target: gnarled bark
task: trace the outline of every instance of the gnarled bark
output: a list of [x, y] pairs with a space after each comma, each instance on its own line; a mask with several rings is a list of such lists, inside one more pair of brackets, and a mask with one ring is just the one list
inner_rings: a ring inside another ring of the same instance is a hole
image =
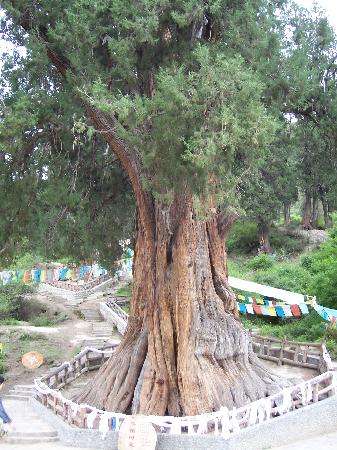
[[[225, 405], [229, 407], [239, 406], [275, 392], [278, 388], [280, 380], [265, 369], [254, 354], [247, 333], [237, 319], [237, 306], [227, 280], [225, 268], [226, 255], [224, 243], [221, 239], [216, 215], [206, 222], [197, 220], [190, 201], [187, 197], [177, 199], [169, 208], [159, 203], [155, 204], [156, 236], [152, 245], [148, 245], [139, 220], [138, 226], [134, 273], [135, 285], [131, 302], [131, 311], [127, 331], [116, 353], [104, 366], [93, 381], [77, 399], [107, 410], [145, 414], [193, 415], [216, 410]], [[154, 253], [148, 252], [153, 247]]]

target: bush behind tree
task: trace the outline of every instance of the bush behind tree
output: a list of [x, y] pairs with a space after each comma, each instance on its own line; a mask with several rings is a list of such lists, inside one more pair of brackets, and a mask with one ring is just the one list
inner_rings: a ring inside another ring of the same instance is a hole
[[0, 286], [0, 320], [16, 319], [20, 320], [21, 315], [24, 305], [23, 306], [24, 298], [25, 294], [31, 293], [35, 290], [33, 285], [27, 285], [19, 283], [9, 284], [4, 286]]

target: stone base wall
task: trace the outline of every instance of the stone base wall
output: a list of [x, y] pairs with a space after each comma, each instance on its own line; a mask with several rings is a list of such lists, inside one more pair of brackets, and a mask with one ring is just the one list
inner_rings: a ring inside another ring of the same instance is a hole
[[[325, 400], [273, 419], [268, 422], [253, 426], [232, 436], [228, 441], [218, 436], [206, 435], [177, 435], [159, 434], [156, 450], [258, 450], [290, 444], [298, 441], [327, 433], [335, 432], [337, 424], [337, 395]], [[102, 439], [102, 433], [97, 430], [80, 429], [70, 426], [36, 400], [31, 398], [30, 402], [34, 410], [47, 422], [58, 431], [60, 440], [63, 444], [75, 447], [118, 450], [118, 432], [108, 432], [105, 440]]]

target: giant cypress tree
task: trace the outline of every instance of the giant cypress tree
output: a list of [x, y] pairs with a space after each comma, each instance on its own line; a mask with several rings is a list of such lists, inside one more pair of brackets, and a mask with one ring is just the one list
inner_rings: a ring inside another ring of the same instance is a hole
[[135, 239], [134, 284], [128, 329], [117, 351], [78, 399], [105, 409], [150, 414], [195, 414], [218, 409], [221, 405], [238, 406], [269, 394], [277, 389], [278, 380], [264, 368], [253, 353], [248, 336], [239, 322], [236, 302], [227, 281], [225, 239], [236, 216], [231, 207], [238, 179], [246, 174], [257, 153], [261, 151], [273, 134], [273, 124], [260, 100], [262, 87], [254, 70], [262, 51], [268, 52], [271, 40], [275, 39], [270, 26], [275, 7], [285, 2], [257, 0], [242, 1], [222, 0], [141, 0], [130, 2], [120, 0], [3, 1], [7, 12], [13, 23], [8, 30], [18, 39], [28, 40], [32, 55], [36, 58], [44, 49], [67, 89], [75, 98], [80, 98], [87, 116], [118, 158], [130, 181], [135, 198], [137, 215]]

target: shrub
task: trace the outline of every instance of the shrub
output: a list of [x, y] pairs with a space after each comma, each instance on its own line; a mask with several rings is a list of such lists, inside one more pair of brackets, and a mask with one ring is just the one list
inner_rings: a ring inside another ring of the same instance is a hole
[[18, 284], [9, 284], [4, 286], [0, 286], [0, 320], [15, 319], [20, 320], [20, 315], [23, 305], [24, 295], [33, 291], [33, 287], [22, 284], [16, 283]]
[[310, 264], [308, 268], [311, 275], [309, 286], [311, 293], [317, 296], [318, 302], [326, 306], [333, 308], [337, 308], [337, 226], [331, 232], [329, 240], [326, 243], [322, 244], [319, 250], [312, 254]]
[[30, 320], [31, 325], [38, 327], [44, 327], [53, 326], [57, 324], [66, 320], [67, 320], [68, 316], [66, 314], [62, 314], [58, 311], [55, 311], [52, 316], [50, 314], [46, 313], [42, 313], [38, 315]]
[[300, 265], [306, 269], [309, 270], [312, 268], [313, 260], [312, 254], [305, 254], [307, 255], [303, 255], [300, 260]]
[[305, 244], [302, 239], [290, 236], [284, 232], [279, 230], [276, 228], [272, 228], [270, 235], [270, 241], [272, 249], [275, 253], [281, 252], [288, 255], [299, 254], [304, 250]]
[[266, 254], [260, 254], [252, 259], [248, 262], [247, 267], [254, 270], [267, 269], [271, 268], [274, 264], [275, 260], [273, 256]]
[[229, 253], [233, 252], [244, 253], [248, 254], [252, 252], [257, 250], [259, 246], [259, 237], [256, 223], [248, 222], [237, 222], [232, 228], [226, 242], [227, 249]]
[[7, 368], [5, 360], [5, 355], [4, 353], [0, 353], [0, 374], [2, 375], [6, 372]]
[[[245, 328], [258, 327], [260, 331], [260, 334], [265, 335], [274, 336], [281, 339], [285, 337], [289, 340], [309, 342], [316, 342], [327, 338], [326, 331], [327, 326], [323, 320], [315, 311], [311, 311], [311, 313], [300, 318], [282, 319], [276, 319], [276, 321], [271, 322], [269, 318], [256, 318], [252, 321], [245, 319]], [[246, 322], [253, 322], [250, 326]]]
[[123, 286], [116, 291], [115, 295], [121, 297], [131, 297], [132, 293], [132, 283], [127, 284], [129, 285]]
[[[258, 229], [256, 224], [251, 222], [239, 222], [234, 225], [228, 237], [226, 242], [228, 253], [235, 253], [248, 254], [256, 252], [260, 245]], [[305, 245], [302, 240], [302, 239], [290, 236], [286, 232], [282, 231], [275, 227], [271, 227], [270, 234], [270, 241], [272, 249], [277, 253], [281, 252], [285, 254], [297, 254], [303, 251]]]
[[16, 269], [21, 269], [28, 270], [32, 268], [41, 262], [42, 258], [40, 256], [33, 254], [27, 252], [22, 256], [16, 259], [15, 264], [14, 264]]
[[283, 262], [268, 269], [259, 270], [254, 273], [253, 280], [259, 283], [282, 289], [305, 294], [310, 294], [310, 290], [308, 286], [310, 277], [310, 275], [308, 271], [302, 267], [296, 262], [286, 261], [288, 262]]
[[21, 323], [21, 321], [11, 318], [13, 319], [4, 319], [0, 320], [0, 325], [14, 325], [12, 326], [16, 325], [20, 325]]

